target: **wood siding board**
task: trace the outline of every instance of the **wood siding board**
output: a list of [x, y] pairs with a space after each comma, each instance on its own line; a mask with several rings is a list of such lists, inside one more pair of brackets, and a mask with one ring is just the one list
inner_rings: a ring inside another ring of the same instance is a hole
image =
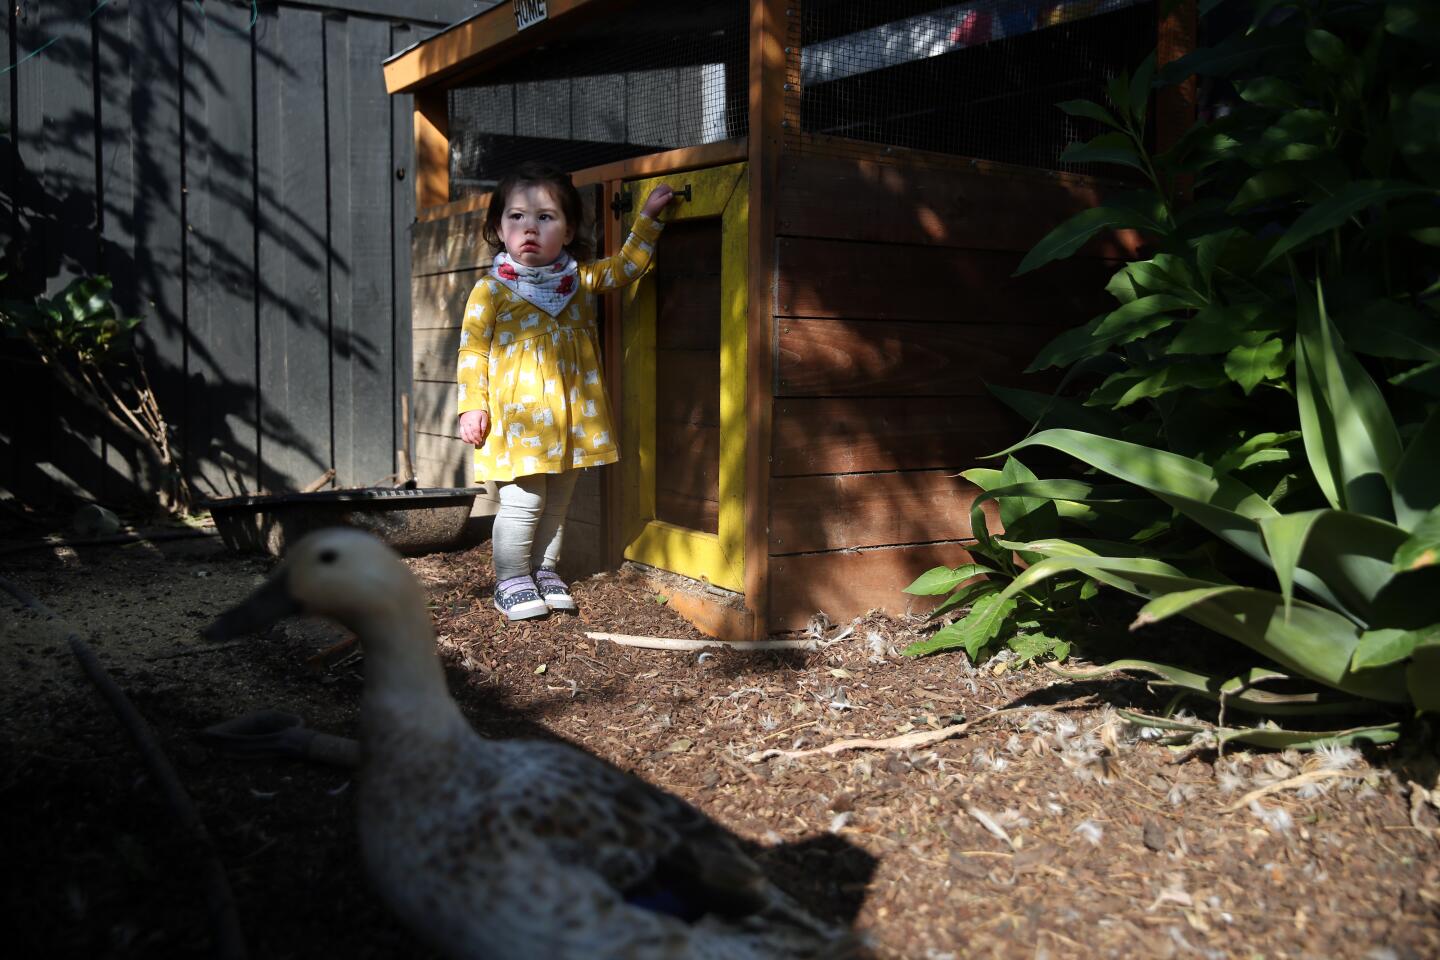
[[1065, 324], [941, 323], [788, 318], [780, 320], [777, 344], [777, 396], [985, 396], [989, 384], [1045, 389], [1034, 376], [1023, 372], [1045, 343], [1066, 329]]
[[325, 274], [330, 329], [328, 362], [333, 375], [331, 396], [333, 456], [337, 487], [367, 486], [381, 479], [389, 470], [364, 477], [356, 469], [357, 444], [363, 442], [366, 420], [379, 427], [386, 424], [388, 409], [358, 410], [357, 379], [364, 377], [363, 368], [356, 370], [358, 345], [352, 327], [355, 300], [352, 284], [355, 276], [354, 233], [350, 205], [352, 197], [352, 169], [351, 146], [356, 134], [351, 121], [350, 19], [337, 13], [326, 16], [321, 21], [324, 75], [323, 95], [326, 251]]
[[415, 380], [413, 386], [412, 418], [416, 430], [444, 436], [458, 436], [458, 420], [456, 412], [456, 391], [454, 380], [434, 381]]
[[[1081, 178], [1060, 180], [1044, 174], [1007, 173], [993, 170], [934, 167], [891, 161], [791, 155], [781, 163], [781, 186], [776, 201], [777, 232], [783, 236], [808, 237], [1026, 252], [1058, 224], [1081, 211], [1100, 204], [1109, 185]], [[1083, 247], [1079, 255], [1120, 258], [1134, 254], [1139, 238], [1131, 232], [1103, 234]]]
[[183, 288], [185, 371], [182, 393], [168, 415], [178, 432], [178, 452], [183, 470], [205, 492], [215, 477], [201, 465], [211, 445], [211, 417], [216, 415], [210, 391], [217, 379], [217, 366], [226, 362], [212, 353], [212, 334], [217, 324], [212, 316], [211, 238], [210, 123], [207, 107], [214, 97], [211, 80], [210, 18], [192, 4], [178, 6], [180, 21], [181, 103], [184, 144], [182, 157], [181, 204], [183, 227], [181, 238], [184, 262]]
[[684, 492], [660, 487], [657, 481], [656, 500], [656, 519], [689, 529], [715, 534], [719, 528], [719, 501], [690, 495]]
[[[973, 539], [970, 509], [979, 489], [947, 469], [888, 473], [774, 478], [770, 487], [772, 555]], [[993, 528], [999, 515], [992, 501], [982, 507]]]
[[[1022, 257], [1021, 253], [895, 245], [858, 244], [826, 240], [783, 238], [777, 241], [777, 314], [786, 317], [822, 317], [877, 320], [948, 321], [958, 319], [979, 323], [1057, 324], [1085, 320], [1107, 308], [1102, 282], [1116, 267], [1115, 262], [1082, 258], [1057, 262], [1036, 275], [1012, 276]], [[904, 274], [906, 283], [877, 283], [875, 278]]]
[[482, 239], [482, 228], [485, 216], [485, 210], [476, 210], [448, 219], [417, 222], [414, 227], [413, 260], [413, 275], [417, 277], [472, 268], [488, 268], [492, 261], [494, 251]]
[[416, 277], [410, 283], [414, 305], [413, 328], [416, 332], [452, 327], [459, 328], [467, 299], [475, 283], [489, 271], [482, 269], [473, 269]]
[[832, 621], [841, 622], [877, 609], [898, 616], [909, 612], [927, 610], [935, 604], [935, 598], [912, 597], [901, 590], [923, 571], [942, 564], [953, 567], [971, 560], [962, 543], [923, 545], [769, 558], [773, 584], [768, 627], [773, 632], [804, 630], [812, 616], [823, 611]]
[[963, 469], [1007, 446], [1023, 433], [1024, 425], [999, 402], [987, 397], [975, 397], [963, 403], [939, 403], [927, 398], [782, 398], [775, 401], [772, 475], [788, 476], [944, 468]]
[[461, 327], [453, 327], [416, 330], [414, 334], [414, 377], [419, 380], [443, 381], [448, 377], [454, 376]]

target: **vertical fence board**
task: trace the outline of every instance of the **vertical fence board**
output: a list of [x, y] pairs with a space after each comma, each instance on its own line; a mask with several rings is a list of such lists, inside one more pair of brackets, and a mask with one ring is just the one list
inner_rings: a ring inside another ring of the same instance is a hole
[[213, 370], [205, 357], [211, 322], [211, 259], [208, 239], [212, 234], [208, 175], [210, 164], [210, 118], [206, 107], [212, 93], [209, 78], [214, 74], [209, 41], [213, 26], [209, 17], [198, 5], [179, 4], [180, 17], [181, 106], [184, 141], [181, 208], [184, 227], [181, 239], [185, 266], [183, 292], [185, 360], [182, 402], [172, 409], [178, 431], [182, 468], [193, 480], [197, 479], [204, 448], [209, 404], [194, 402], [204, 392], [204, 384], [213, 378]]
[[363, 368], [357, 371], [350, 321], [353, 313], [352, 286], [354, 271], [352, 219], [350, 215], [351, 185], [349, 158], [352, 139], [358, 135], [352, 130], [350, 113], [349, 20], [331, 15], [322, 20], [324, 55], [325, 174], [327, 179], [326, 226], [328, 241], [327, 275], [328, 307], [331, 325], [329, 362], [333, 371], [332, 390], [334, 464], [337, 486], [358, 486], [378, 478], [356, 476], [355, 447], [367, 425], [366, 411], [357, 410], [358, 398], [353, 395], [356, 374], [363, 376]]
[[[112, 281], [112, 296], [117, 307], [125, 316], [144, 316], [138, 296], [133, 216], [136, 186], [133, 155], [132, 106], [132, 72], [135, 56], [131, 28], [135, 0], [114, 0], [94, 15], [97, 57], [95, 75], [99, 108], [97, 149], [99, 153], [99, 233], [97, 270]], [[141, 453], [132, 440], [110, 424], [104, 429], [105, 486], [98, 492], [102, 500], [116, 502], [146, 498], [146, 485], [152, 483]]]
[[[413, 417], [413, 346], [411, 342], [411, 244], [415, 214], [415, 194], [413, 184], [413, 97], [409, 95], [390, 96], [390, 164], [394, 172], [390, 179], [391, 222], [390, 229], [392, 276], [391, 300], [394, 323], [392, 330], [392, 369], [395, 380], [395, 427], [391, 448], [409, 447], [415, 456], [417, 440]], [[391, 51], [397, 51], [423, 39], [430, 31], [418, 30], [407, 25], [393, 25], [391, 31]], [[411, 403], [412, 418], [408, 437], [402, 437], [400, 407], [402, 397], [407, 397]]]
[[130, 10], [130, 38], [132, 50], [130, 111], [133, 125], [133, 162], [134, 189], [131, 201], [131, 222], [135, 248], [135, 281], [150, 381], [172, 426], [180, 421], [184, 404], [184, 366], [185, 362], [183, 181], [179, 27], [177, 7], [169, 4], [138, 3]]
[[257, 482], [255, 406], [255, 293], [252, 159], [253, 155], [250, 10], [233, 5], [210, 6], [204, 22], [203, 46], [198, 42], [187, 48], [188, 122], [189, 151], [187, 155], [189, 272], [187, 297], [190, 358], [187, 386], [187, 465], [192, 481], [203, 494], [223, 496], [252, 492]]
[[390, 137], [376, 134], [389, 129], [389, 111], [381, 68], [389, 47], [389, 29], [383, 22], [351, 17], [348, 22], [347, 103], [349, 150], [338, 158], [349, 181], [349, 308], [337, 317], [337, 372], [343, 355], [348, 383], [348, 408], [351, 413], [352, 478], [358, 484], [372, 483], [395, 472], [395, 372], [391, 366], [396, 319], [391, 308], [391, 245], [388, 185], [392, 181]]
[[268, 281], [260, 322], [262, 429], [261, 487], [275, 493], [302, 487], [331, 465], [331, 431], [328, 312], [325, 293], [323, 41], [320, 14], [283, 7], [262, 12], [264, 31], [256, 37], [261, 49], [257, 72], [258, 162], [260, 191], [260, 275]]

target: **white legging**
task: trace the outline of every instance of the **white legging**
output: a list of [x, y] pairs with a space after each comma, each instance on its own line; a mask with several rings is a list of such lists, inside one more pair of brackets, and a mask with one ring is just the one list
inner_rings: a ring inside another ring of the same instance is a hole
[[565, 517], [580, 471], [571, 469], [558, 474], [539, 474], [522, 477], [500, 485], [499, 494], [500, 506], [495, 519], [492, 535], [493, 559], [498, 583], [514, 577], [529, 575], [539, 568], [555, 569], [561, 554]]

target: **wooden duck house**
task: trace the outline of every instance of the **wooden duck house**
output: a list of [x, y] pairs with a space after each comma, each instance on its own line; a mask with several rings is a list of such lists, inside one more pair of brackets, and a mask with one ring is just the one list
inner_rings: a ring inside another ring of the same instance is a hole
[[[574, 571], [612, 567], [627, 558], [710, 585], [728, 634], [753, 638], [801, 628], [819, 611], [838, 622], [877, 608], [900, 614], [910, 599], [900, 589], [925, 568], [965, 561], [974, 489], [956, 474], [1019, 438], [1026, 427], [987, 392], [987, 384], [1011, 384], [1050, 337], [1102, 308], [1104, 278], [1130, 250], [1125, 235], [1108, 236], [1039, 275], [1011, 277], [1025, 252], [1061, 220], [1096, 202], [1107, 183], [1058, 159], [1065, 145], [1099, 132], [1053, 107], [1062, 100], [1099, 97], [1105, 78], [1136, 66], [1160, 41], [1162, 60], [1185, 46], [1194, 5], [1166, 16], [1156, 3], [1133, 0], [972, 0], [690, 0], [521, 0], [498, 4], [389, 58], [384, 69], [389, 91], [414, 95], [416, 221], [413, 234], [416, 463], [422, 484], [468, 483], [468, 448], [457, 439], [453, 375], [463, 302], [491, 261], [478, 230], [493, 184], [521, 160], [544, 160], [569, 170], [592, 212], [597, 250], [616, 252], [643, 199], [658, 179], [680, 192], [650, 273], [602, 305], [602, 347], [622, 441], [623, 461], [582, 481], [567, 530], [566, 564]], [[1157, 107], [1156, 136], [1171, 137], [1187, 106], [1182, 99]]]

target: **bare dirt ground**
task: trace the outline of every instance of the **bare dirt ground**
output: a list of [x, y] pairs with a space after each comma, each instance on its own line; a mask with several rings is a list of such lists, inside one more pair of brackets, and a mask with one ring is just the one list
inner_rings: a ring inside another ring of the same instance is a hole
[[[999, 957], [1440, 958], [1440, 868], [1434, 812], [1409, 785], [1424, 762], [1389, 749], [1316, 755], [1175, 750], [1118, 718], [1116, 706], [1155, 712], [1164, 704], [1139, 681], [1072, 684], [1042, 669], [971, 668], [960, 654], [914, 661], [897, 655], [919, 624], [877, 618], [823, 628], [824, 649], [778, 656], [635, 650], [585, 638], [585, 630], [673, 637], [700, 636], [663, 602], [663, 585], [631, 570], [576, 583], [582, 615], [511, 627], [489, 606], [488, 546], [410, 561], [428, 589], [453, 692], [484, 735], [561, 737], [688, 800], [751, 845], [774, 878], [817, 911], [858, 926], [885, 958]], [[369, 892], [357, 857], [349, 770], [287, 759], [235, 759], [200, 742], [201, 728], [266, 707], [296, 712], [313, 728], [347, 736], [355, 732], [363, 658], [306, 662], [341, 636], [328, 625], [296, 620], [235, 644], [206, 646], [197, 631], [260, 582], [272, 562], [229, 554], [216, 539], [125, 546], [46, 549], [0, 555], [0, 575], [40, 598], [64, 622], [44, 622], [0, 595], [0, 797], [7, 955], [19, 957], [207, 957], [212, 947], [196, 859], [125, 736], [62, 642], [67, 624], [86, 640], [153, 726], [212, 833], [234, 889], [251, 957], [423, 957]], [[978, 718], [1009, 709], [946, 741], [911, 750], [865, 750], [750, 759], [767, 750], [799, 752], [852, 736], [887, 738]], [[1308, 781], [1235, 806], [1247, 792], [1316, 770]]]

